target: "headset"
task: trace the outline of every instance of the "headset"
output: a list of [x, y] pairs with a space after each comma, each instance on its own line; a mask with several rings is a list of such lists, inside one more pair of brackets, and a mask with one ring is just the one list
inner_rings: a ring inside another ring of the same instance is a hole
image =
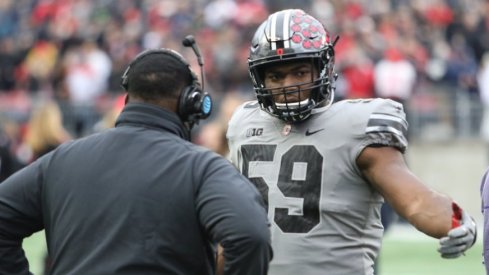
[[212, 108], [212, 100], [209, 94], [204, 91], [204, 78], [203, 67], [204, 63], [199, 49], [193, 36], [188, 34], [182, 42], [185, 47], [191, 47], [196, 55], [200, 69], [202, 82], [202, 86], [201, 86], [195, 73], [191, 70], [190, 65], [179, 53], [171, 49], [162, 48], [156, 49], [151, 49], [144, 51], [136, 56], [130, 63], [124, 72], [121, 78], [121, 86], [126, 92], [128, 89], [128, 77], [132, 66], [142, 59], [150, 55], [159, 54], [166, 54], [171, 56], [183, 63], [188, 69], [192, 79], [192, 83], [190, 85], [183, 88], [178, 101], [178, 110], [177, 112], [181, 120], [191, 129], [195, 123], [197, 125], [200, 119], [206, 119], [211, 114]]

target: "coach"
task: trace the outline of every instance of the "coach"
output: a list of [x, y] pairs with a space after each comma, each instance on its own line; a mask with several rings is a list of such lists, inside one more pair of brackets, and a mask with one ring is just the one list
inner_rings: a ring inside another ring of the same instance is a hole
[[127, 104], [118, 118], [115, 127], [104, 132], [64, 144], [12, 176], [0, 185], [0, 274], [28, 274], [28, 262], [22, 249], [22, 240], [37, 231], [45, 229], [48, 252], [52, 262], [50, 274], [215, 274], [215, 245], [221, 242], [226, 260], [225, 274], [266, 274], [271, 256], [268, 222], [263, 203], [256, 189], [225, 159], [188, 141], [191, 126], [209, 115], [211, 106], [210, 97], [204, 92], [188, 64], [179, 53], [167, 49], [144, 51], [132, 61], [121, 80], [128, 93]]

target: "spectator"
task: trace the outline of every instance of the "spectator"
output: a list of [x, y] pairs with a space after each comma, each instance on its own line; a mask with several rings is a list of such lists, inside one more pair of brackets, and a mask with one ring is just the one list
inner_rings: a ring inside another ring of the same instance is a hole
[[13, 123], [5, 120], [1, 120], [0, 123], [0, 183], [3, 181], [19, 169], [21, 168], [21, 165], [13, 151], [12, 139], [6, 132], [4, 128], [6, 128], [7, 124]]
[[55, 44], [51, 41], [46, 39], [42, 39], [37, 41], [29, 51], [27, 54], [24, 64], [26, 70], [29, 78], [29, 89], [37, 91], [42, 90], [46, 90], [51, 85], [51, 81], [57, 60], [58, 56], [58, 49]]
[[[21, 88], [34, 98], [40, 93], [59, 93], [56, 83], [66, 59], [71, 59], [73, 41], [96, 43], [98, 48], [108, 56], [112, 64], [106, 92], [116, 96], [120, 92], [119, 79], [129, 59], [144, 48], [161, 46], [179, 49], [178, 33], [193, 31], [198, 38], [207, 39], [202, 51], [207, 63], [207, 86], [209, 91], [219, 96], [237, 88], [244, 90], [249, 87], [245, 62], [239, 62], [243, 52], [247, 52], [249, 39], [258, 25], [270, 12], [290, 3], [286, 1], [244, 0], [194, 1], [133, 1], [123, 0], [67, 1], [53, 0], [43, 1], [25, 0], [19, 1], [5, 0], [0, 2], [0, 92], [10, 94]], [[337, 63], [340, 74], [336, 92], [337, 98], [362, 97], [371, 93], [371, 82], [358, 80], [371, 78], [371, 67], [382, 57], [385, 45], [394, 39], [402, 39], [400, 49], [415, 66], [418, 74], [417, 81], [430, 86], [425, 90], [427, 95], [409, 99], [412, 107], [432, 105], [426, 98], [436, 98], [438, 90], [448, 91], [440, 79], [446, 67], [453, 71], [453, 63], [448, 56], [435, 56], [439, 38], [451, 52], [456, 46], [447, 42], [460, 35], [464, 36], [468, 48], [474, 53], [475, 61], [480, 63], [481, 55], [488, 50], [489, 4], [482, 0], [468, 1], [386, 1], [382, 0], [366, 1], [342, 1], [303, 0], [294, 2], [296, 6], [312, 12], [342, 37], [337, 46]], [[68, 88], [77, 98], [86, 96], [89, 107], [72, 107], [70, 102], [59, 101], [64, 115], [65, 125], [72, 135], [76, 137], [88, 134], [94, 124], [106, 110], [100, 109], [98, 96], [92, 97], [97, 75], [87, 76], [86, 71], [75, 69], [72, 73], [70, 83], [79, 83]], [[470, 85], [471, 94], [469, 99], [456, 98], [447, 93], [419, 118], [420, 122], [411, 124], [412, 133], [425, 136], [424, 128], [435, 123], [448, 125], [452, 114], [463, 119], [460, 123], [479, 127], [479, 113], [469, 114], [471, 120], [464, 119], [465, 109], [479, 110], [480, 105], [476, 93], [476, 86]], [[463, 81], [450, 83], [454, 90], [469, 83]], [[343, 62], [343, 57], [350, 57], [355, 55], [359, 56], [353, 63]], [[16, 106], [1, 107], [0, 112], [11, 112]], [[345, 48], [356, 44], [363, 52]], [[451, 130], [444, 135], [449, 139], [456, 137]], [[469, 133], [476, 137], [478, 128]], [[36, 57], [41, 57], [45, 62], [36, 62]], [[457, 127], [458, 132], [464, 132], [464, 127]], [[467, 76], [462, 76], [466, 80], [474, 80]], [[431, 81], [425, 81], [429, 75]]]
[[413, 64], [406, 60], [402, 52], [394, 47], [386, 49], [384, 58], [375, 65], [374, 72], [374, 84], [377, 97], [388, 98], [399, 102], [405, 106], [408, 101], [411, 97], [415, 87], [417, 75], [416, 74], [416, 70]]
[[111, 70], [111, 61], [107, 54], [103, 51], [92, 41], [87, 41], [78, 47], [74, 47], [66, 57], [65, 64], [65, 83], [68, 94], [69, 104], [72, 116], [66, 118], [75, 137], [81, 137], [90, 133], [94, 125], [100, 117], [100, 115], [96, 107], [97, 100], [107, 93], [107, 89]]
[[21, 63], [23, 53], [19, 53], [15, 48], [15, 41], [12, 37], [8, 37], [0, 40], [0, 59], [3, 62], [0, 62], [0, 91], [4, 92], [8, 92], [13, 90], [16, 88], [18, 79], [16, 79], [15, 71], [17, 66]]
[[24, 164], [28, 164], [54, 149], [63, 143], [72, 139], [71, 135], [64, 129], [61, 112], [56, 102], [52, 101], [41, 101], [35, 108], [32, 113], [26, 126], [24, 141], [20, 148], [22, 159]]

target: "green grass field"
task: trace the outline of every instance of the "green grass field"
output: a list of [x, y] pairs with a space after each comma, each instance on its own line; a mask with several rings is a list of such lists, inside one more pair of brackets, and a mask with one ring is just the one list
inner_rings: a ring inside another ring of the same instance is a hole
[[[438, 245], [438, 240], [426, 236], [418, 232], [408, 225], [395, 225], [392, 229], [388, 231], [385, 237], [380, 257], [379, 274], [384, 275], [485, 275], [484, 267], [482, 264], [482, 240], [480, 234], [476, 245], [468, 251], [465, 256], [457, 259], [442, 259], [436, 250]], [[31, 270], [35, 275], [42, 274], [42, 263], [45, 252], [44, 232], [39, 232], [24, 241], [24, 247], [31, 266]]]
[[476, 244], [463, 256], [456, 259], [442, 259], [436, 249], [438, 248], [438, 240], [427, 236], [417, 231], [411, 225], [395, 225], [392, 229], [387, 232], [383, 243], [383, 247], [380, 256], [380, 270], [379, 274], [384, 275], [485, 275], [484, 265], [482, 263], [482, 248], [481, 227], [478, 232], [479, 234]]

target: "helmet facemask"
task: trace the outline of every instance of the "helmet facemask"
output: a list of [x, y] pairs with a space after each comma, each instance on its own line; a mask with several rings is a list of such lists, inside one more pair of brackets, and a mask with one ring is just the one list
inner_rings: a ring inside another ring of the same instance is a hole
[[274, 116], [291, 123], [298, 122], [306, 119], [310, 116], [312, 109], [321, 106], [331, 105], [333, 92], [331, 85], [335, 78], [331, 69], [328, 74], [326, 69], [319, 71], [319, 60], [311, 58], [305, 58], [292, 61], [303, 61], [310, 62], [312, 70], [308, 81], [298, 82], [287, 86], [273, 87], [268, 87], [265, 83], [265, 71], [268, 66], [282, 63], [272, 63], [264, 64], [251, 68], [250, 66], [250, 72], [255, 83], [255, 90], [258, 101], [261, 105], [262, 109]]
[[[332, 103], [334, 95], [334, 84], [336, 77], [334, 70], [334, 48], [325, 29], [317, 20], [300, 10], [286, 10], [271, 15], [258, 29], [254, 36], [250, 50], [250, 56], [248, 61], [250, 74], [258, 101], [262, 109], [272, 115], [290, 123], [302, 121], [310, 117], [312, 110], [317, 107], [328, 106]], [[298, 83], [285, 87], [266, 87], [264, 75], [265, 70], [271, 66], [294, 63], [292, 62], [310, 62], [312, 70], [310, 81]], [[288, 94], [295, 99], [289, 102], [284, 94]], [[284, 98], [283, 102], [277, 102], [277, 96]], [[288, 30], [282, 26], [290, 26]]]

